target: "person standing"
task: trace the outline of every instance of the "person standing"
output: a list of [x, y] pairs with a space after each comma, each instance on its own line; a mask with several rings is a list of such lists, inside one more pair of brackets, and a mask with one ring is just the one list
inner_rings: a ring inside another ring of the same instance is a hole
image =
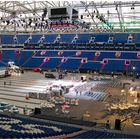
[[27, 115], [27, 105], [25, 105], [25, 107], [23, 109], [23, 114], [26, 115]]
[[6, 82], [4, 80], [4, 88], [6, 86]]
[[76, 97], [78, 95], [78, 91], [79, 90], [75, 89]]
[[140, 105], [138, 109], [138, 114], [140, 114]]
[[110, 129], [110, 121], [108, 119], [106, 123], [106, 128], [109, 129]]
[[110, 99], [112, 96], [112, 95], [109, 91], [108, 96]]

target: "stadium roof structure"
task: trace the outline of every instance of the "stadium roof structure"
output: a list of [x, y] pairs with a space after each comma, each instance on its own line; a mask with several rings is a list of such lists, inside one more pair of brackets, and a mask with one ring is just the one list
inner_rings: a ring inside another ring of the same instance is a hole
[[[94, 30], [98, 32], [100, 28], [102, 31], [106, 31], [131, 32], [129, 31], [135, 32], [140, 31], [140, 1], [1, 1], [0, 4], [0, 31], [9, 30], [9, 25], [14, 31], [18, 30], [18, 28], [17, 23], [22, 24], [21, 22], [22, 20], [26, 22], [27, 20], [32, 19], [32, 23], [34, 22], [36, 18], [40, 20], [41, 20], [43, 14], [45, 13], [45, 20], [49, 20], [47, 17], [47, 9], [51, 7], [62, 7], [60, 6], [66, 7], [70, 6], [76, 8], [79, 12], [79, 20], [85, 22], [90, 23], [90, 28], [96, 29]], [[81, 19], [81, 14], [83, 17], [83, 19]]]

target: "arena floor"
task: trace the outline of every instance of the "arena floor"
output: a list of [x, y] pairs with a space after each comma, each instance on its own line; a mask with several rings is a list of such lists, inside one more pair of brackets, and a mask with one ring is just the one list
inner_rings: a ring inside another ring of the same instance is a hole
[[[115, 119], [118, 118], [123, 119], [123, 115], [118, 116], [118, 114], [109, 114], [107, 107], [116, 99], [118, 103], [122, 100], [126, 100], [126, 96], [122, 95], [121, 93], [122, 87], [121, 82], [127, 82], [131, 83], [131, 86], [135, 84], [135, 85], [139, 85], [139, 80], [135, 80], [135, 82], [131, 82], [133, 81], [128, 77], [122, 78], [116, 78], [109, 80], [103, 80], [89, 81], [81, 82], [81, 77], [83, 74], [75, 74], [76, 73], [68, 74], [64, 79], [60, 80], [56, 80], [50, 79], [45, 78], [44, 74], [32, 72], [30, 71], [25, 71], [25, 73], [20, 75], [21, 76], [14, 76], [3, 78], [0, 79], [0, 101], [2, 102], [6, 102], [17, 106], [21, 108], [19, 113], [23, 113], [23, 109], [26, 105], [29, 110], [35, 108], [35, 107], [39, 107], [42, 102], [42, 100], [36, 99], [31, 99], [31, 97], [28, 101], [25, 97], [29, 91], [45, 92], [46, 88], [50, 86], [51, 84], [62, 85], [73, 85], [68, 94], [64, 94], [66, 98], [78, 98], [79, 100], [79, 105], [77, 106], [73, 106], [68, 110], [70, 111], [69, 116], [74, 118], [81, 119], [83, 118], [83, 114], [87, 111], [89, 112], [90, 116], [87, 121], [95, 121], [99, 124], [95, 127], [99, 127], [109, 119], [110, 120], [112, 129], [114, 128]], [[130, 131], [130, 133], [138, 133], [140, 129], [140, 127], [138, 126], [134, 126], [132, 123], [132, 119], [127, 119], [123, 124], [123, 131], [127, 132]], [[132, 97], [128, 96], [127, 97], [128, 102], [132, 102]], [[94, 90], [90, 94], [88, 93], [89, 89], [90, 89]], [[84, 74], [88, 78], [92, 76], [88, 74]], [[110, 92], [112, 96], [112, 100], [108, 96]], [[75, 89], [79, 91], [78, 94], [75, 91]], [[4, 85], [4, 82], [6, 82], [6, 85]], [[131, 129], [134, 128], [136, 129]]]

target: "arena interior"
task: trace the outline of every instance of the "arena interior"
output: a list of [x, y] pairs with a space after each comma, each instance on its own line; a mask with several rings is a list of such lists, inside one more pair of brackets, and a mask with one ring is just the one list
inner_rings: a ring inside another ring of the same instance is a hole
[[140, 71], [140, 24], [139, 20], [140, 16], [140, 1], [125, 1], [35, 1], [1, 1], [0, 4], [0, 139], [7, 139], [69, 139], [131, 139], [140, 138]]

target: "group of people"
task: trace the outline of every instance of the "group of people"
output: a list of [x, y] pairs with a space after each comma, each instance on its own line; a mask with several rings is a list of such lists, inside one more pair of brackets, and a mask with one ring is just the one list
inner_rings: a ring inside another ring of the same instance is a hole
[[77, 90], [76, 88], [75, 90], [76, 96], [80, 95], [81, 97], [82, 93], [82, 92]]

